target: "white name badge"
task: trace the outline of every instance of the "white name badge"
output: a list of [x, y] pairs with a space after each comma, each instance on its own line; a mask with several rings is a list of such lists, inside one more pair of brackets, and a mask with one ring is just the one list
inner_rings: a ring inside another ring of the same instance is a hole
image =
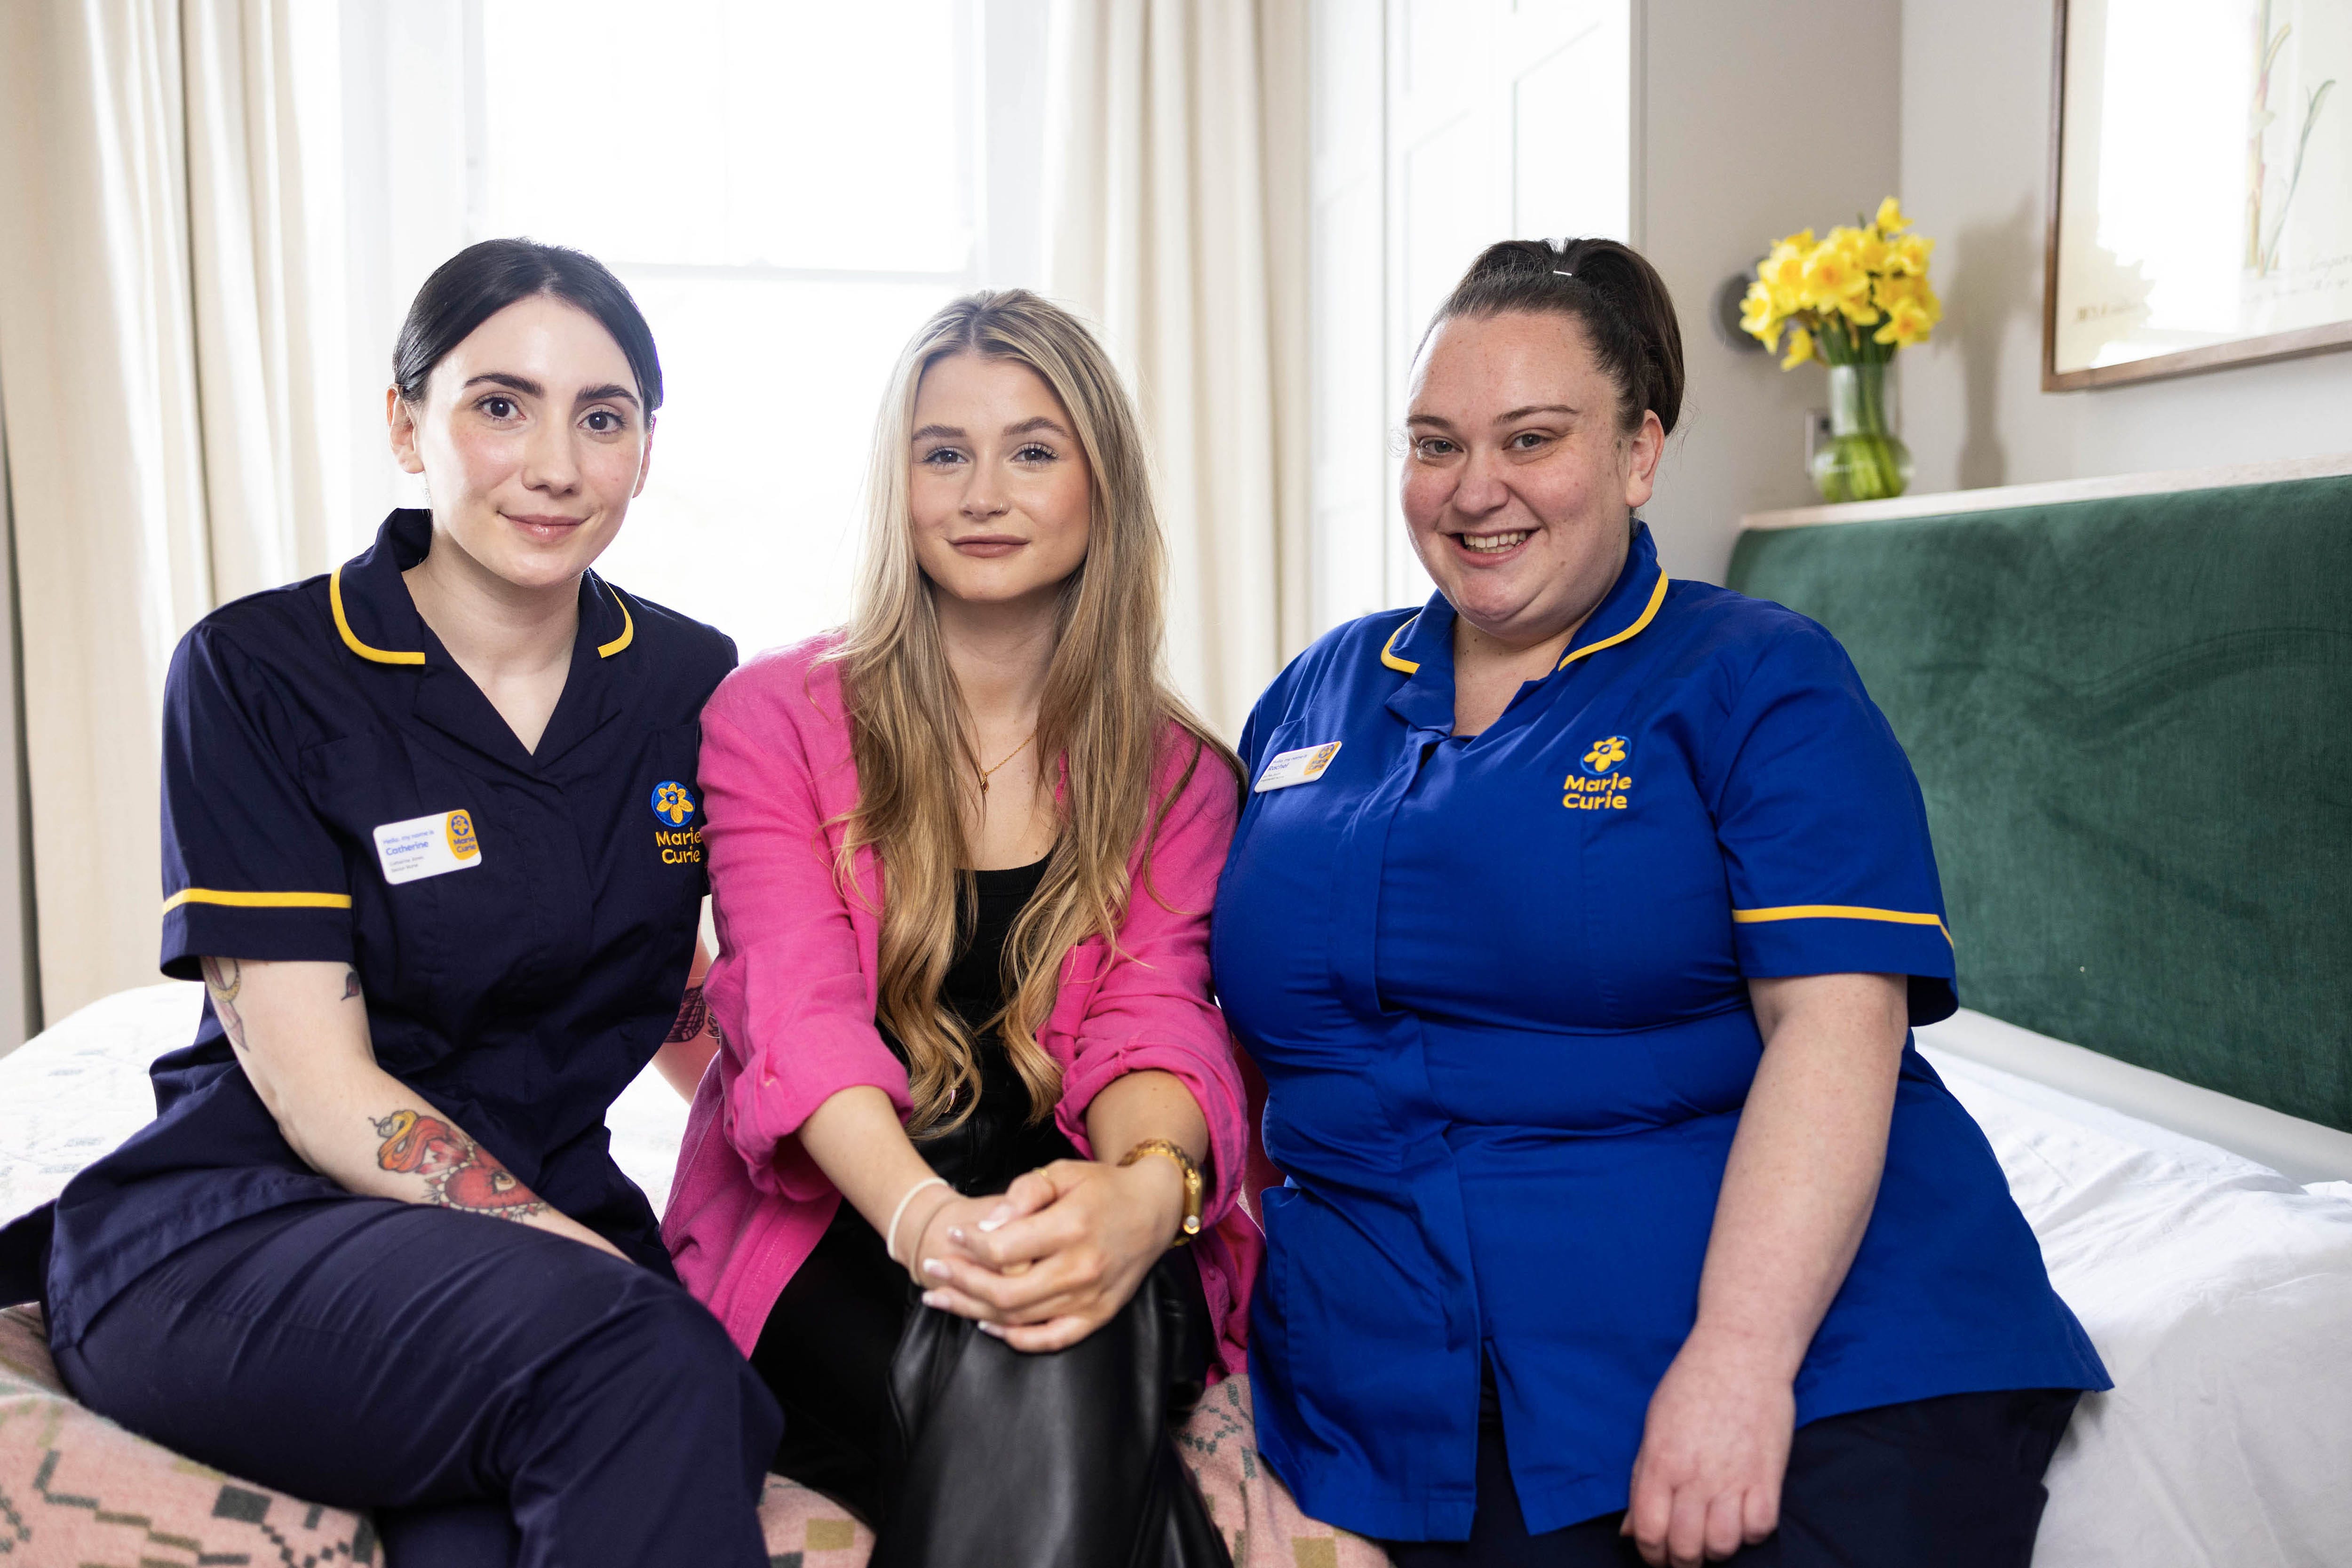
[[455, 810], [376, 826], [373, 834], [386, 882], [395, 885], [480, 866], [481, 852], [468, 811]]
[[1293, 750], [1278, 754], [1270, 761], [1255, 786], [1255, 792], [1261, 793], [1313, 782], [1322, 775], [1343, 743], [1335, 742], [1313, 747]]

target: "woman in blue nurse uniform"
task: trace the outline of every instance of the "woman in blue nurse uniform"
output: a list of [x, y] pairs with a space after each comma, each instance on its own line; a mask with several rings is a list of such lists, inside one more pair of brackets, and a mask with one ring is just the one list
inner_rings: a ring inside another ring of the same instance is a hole
[[1268, 1259], [1253, 1313], [1252, 1369], [1261, 1450], [1308, 1513], [1387, 1541], [1399, 1564], [2025, 1564], [2042, 1503], [2042, 1474], [2082, 1390], [2108, 1386], [2097, 1356], [2051, 1283], [1986, 1140], [1909, 1044], [1908, 1028], [1955, 1010], [1954, 959], [1920, 795], [1900, 747], [1832, 637], [1787, 609], [1663, 574], [1641, 506], [1682, 400], [1681, 340], [1665, 288], [1640, 256], [1611, 241], [1491, 247], [1442, 307], [1414, 367], [1402, 500], [1415, 550], [1439, 589], [1419, 611], [1374, 615], [1332, 632], [1294, 662], [1258, 702], [1240, 746], [1253, 782], [1213, 921], [1215, 978], [1230, 1019], [1268, 1080], [1265, 1147], [1289, 1179], [1265, 1196]]
[[[432, 510], [394, 511], [368, 551], [327, 575], [236, 600], [199, 621], [173, 656], [164, 701], [163, 968], [208, 988], [194, 1042], [155, 1063], [156, 1120], [73, 1180], [50, 1213], [0, 1238], [0, 1299], [42, 1291], [59, 1372], [87, 1405], [196, 1459], [319, 1501], [374, 1509], [394, 1568], [768, 1563], [755, 1511], [780, 1414], [717, 1321], [677, 1284], [648, 1202], [612, 1161], [604, 1112], [667, 1038], [693, 1036], [699, 1001], [681, 1012], [702, 896], [697, 714], [735, 658], [723, 635], [612, 587], [591, 571], [646, 479], [662, 380], [651, 332], [622, 284], [588, 256], [517, 239], [464, 250], [425, 281], [401, 332], [388, 407], [394, 454], [426, 481]], [[45, 1279], [22, 1265], [46, 1241]]]

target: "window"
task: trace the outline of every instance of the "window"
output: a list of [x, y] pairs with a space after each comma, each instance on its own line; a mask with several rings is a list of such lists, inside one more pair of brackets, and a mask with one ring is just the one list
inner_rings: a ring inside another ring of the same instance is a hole
[[[461, 86], [462, 164], [394, 83], [404, 117], [387, 129], [393, 190], [439, 178], [441, 205], [463, 219], [437, 246], [395, 234], [414, 277], [387, 277], [381, 287], [394, 324], [428, 267], [473, 239], [512, 234], [583, 247], [613, 267], [646, 310], [662, 355], [666, 386], [649, 484], [598, 569], [625, 587], [728, 631], [748, 653], [835, 625], [845, 616], [862, 529], [861, 500], [876, 412], [898, 351], [925, 317], [950, 298], [983, 285], [1038, 284], [1037, 184], [1042, 158], [1045, 0], [895, 0], [889, 6], [747, 0], [467, 0], [452, 26], [431, 37], [404, 19], [378, 55], [441, 51]], [[386, 70], [352, 44], [347, 21], [346, 71]]]

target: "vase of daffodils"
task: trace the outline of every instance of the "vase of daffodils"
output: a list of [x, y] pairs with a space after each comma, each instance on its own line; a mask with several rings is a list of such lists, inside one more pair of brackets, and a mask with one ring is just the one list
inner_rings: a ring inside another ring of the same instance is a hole
[[1787, 370], [1818, 359], [1829, 368], [1832, 433], [1811, 459], [1811, 476], [1823, 499], [1832, 502], [1889, 498], [1903, 493], [1914, 471], [1910, 452], [1894, 430], [1886, 398], [1886, 368], [1899, 348], [1924, 342], [1940, 319], [1940, 305], [1927, 278], [1933, 241], [1912, 231], [1895, 197], [1884, 199], [1873, 219], [1857, 226], [1838, 226], [1818, 240], [1809, 228], [1780, 240], [1761, 263], [1744, 298], [1741, 326], [1772, 350], [1785, 346], [1781, 364]]

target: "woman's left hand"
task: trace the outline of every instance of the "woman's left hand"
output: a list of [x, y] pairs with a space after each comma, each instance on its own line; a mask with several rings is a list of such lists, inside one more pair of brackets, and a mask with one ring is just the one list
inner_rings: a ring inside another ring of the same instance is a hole
[[1654, 1394], [1633, 1473], [1631, 1498], [1622, 1533], [1633, 1537], [1644, 1562], [1655, 1568], [1693, 1568], [1765, 1540], [1778, 1528], [1780, 1500], [1794, 1426], [1793, 1383], [1758, 1348], [1707, 1336], [1698, 1330], [1685, 1344]]
[[923, 1267], [931, 1284], [924, 1303], [978, 1321], [982, 1328], [1024, 1352], [1060, 1350], [1085, 1339], [1125, 1306], [1177, 1234], [1184, 1202], [1182, 1176], [1169, 1161], [1150, 1157], [1126, 1167], [1077, 1160], [1058, 1161], [1020, 1177], [990, 1219], [949, 1233], [962, 1253], [926, 1258]]

